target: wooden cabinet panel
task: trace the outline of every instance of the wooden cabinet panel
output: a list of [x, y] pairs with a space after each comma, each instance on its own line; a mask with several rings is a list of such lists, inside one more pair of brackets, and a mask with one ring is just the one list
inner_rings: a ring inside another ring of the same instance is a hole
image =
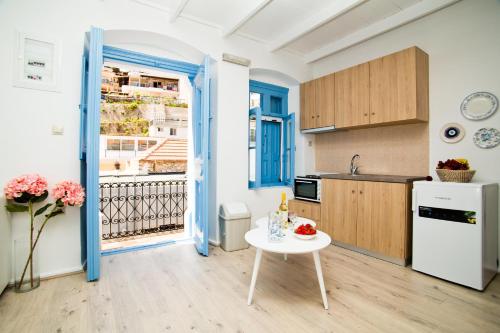
[[309, 82], [302, 83], [300, 87], [300, 129], [307, 129], [314, 128], [316, 123], [316, 83], [313, 81], [307, 81]]
[[357, 201], [357, 182], [353, 181], [326, 179], [322, 181], [322, 195], [321, 218], [323, 229], [335, 240], [347, 244], [356, 245], [356, 239]]
[[413, 47], [396, 53], [373, 60], [369, 62], [369, 80], [370, 84], [369, 88], [370, 104], [370, 124], [376, 124], [396, 122], [408, 122], [417, 120], [428, 121], [428, 55], [416, 47]]
[[411, 213], [409, 205], [411, 201], [411, 185], [406, 184], [377, 182], [323, 179], [322, 186], [321, 221], [323, 230], [329, 234], [333, 240], [346, 244], [350, 244], [362, 249], [388, 257], [394, 258], [399, 262], [403, 262], [411, 256]]
[[336, 73], [335, 74], [334, 94], [335, 98], [335, 124], [336, 128], [342, 128], [366, 125], [370, 124], [370, 105], [369, 80], [370, 68], [368, 63], [364, 63]]
[[289, 200], [288, 203], [289, 212], [295, 212], [298, 216], [310, 219], [316, 222], [319, 229], [322, 230], [321, 225], [321, 205], [318, 203], [299, 200]]
[[335, 124], [334, 119], [334, 109], [335, 105], [334, 92], [334, 73], [320, 78], [315, 80], [314, 80], [316, 87], [315, 86], [316, 94], [316, 103], [315, 126], [316, 128], [332, 126]]
[[373, 192], [374, 187], [370, 186], [370, 182], [358, 181], [358, 195], [357, 218], [357, 246], [364, 249], [371, 250], [373, 249], [372, 242], [372, 219], [371, 208], [376, 197], [375, 198], [376, 193]]
[[320, 220], [320, 204], [318, 203], [304, 201], [298, 200], [289, 200], [288, 207], [290, 212], [295, 212], [299, 216], [311, 219], [315, 221]]
[[406, 184], [387, 183], [375, 182], [364, 182], [364, 196], [368, 193], [371, 199], [366, 208], [371, 216], [371, 245], [369, 249], [375, 252], [388, 256], [403, 259], [406, 257], [407, 213], [408, 209], [407, 190]]

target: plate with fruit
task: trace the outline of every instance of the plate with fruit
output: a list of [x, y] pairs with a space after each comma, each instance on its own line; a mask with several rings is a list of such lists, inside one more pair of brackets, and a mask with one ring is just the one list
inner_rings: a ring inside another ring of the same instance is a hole
[[294, 232], [293, 232], [295, 236], [296, 237], [303, 240], [308, 240], [313, 239], [315, 238], [317, 234], [316, 225], [314, 222], [310, 221], [306, 222], [302, 221], [298, 221], [294, 226]]

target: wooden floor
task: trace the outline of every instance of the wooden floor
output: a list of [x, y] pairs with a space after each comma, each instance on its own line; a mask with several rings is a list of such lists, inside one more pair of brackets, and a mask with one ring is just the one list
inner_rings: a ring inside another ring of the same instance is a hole
[[252, 306], [247, 306], [246, 302], [255, 251], [252, 249], [228, 253], [214, 247], [209, 258], [199, 256], [191, 245], [178, 245], [103, 257], [102, 279], [94, 284], [85, 282], [83, 274], [43, 281], [41, 287], [31, 293], [17, 294], [8, 289], [0, 298], [0, 332], [252, 332], [500, 332], [500, 277], [493, 281], [485, 292], [480, 292], [436, 279], [386, 262], [332, 246], [321, 252], [330, 310], [323, 309], [312, 256], [308, 255], [291, 255], [285, 263], [281, 255], [264, 253]]

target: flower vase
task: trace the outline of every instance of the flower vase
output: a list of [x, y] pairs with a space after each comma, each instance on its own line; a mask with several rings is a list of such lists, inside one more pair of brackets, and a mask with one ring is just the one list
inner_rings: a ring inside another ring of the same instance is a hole
[[38, 260], [36, 247], [33, 253], [32, 258], [29, 263], [28, 261], [30, 254], [30, 248], [31, 244], [29, 239], [16, 239], [14, 242], [14, 262], [15, 284], [15, 292], [21, 293], [30, 291], [40, 286], [40, 278]]

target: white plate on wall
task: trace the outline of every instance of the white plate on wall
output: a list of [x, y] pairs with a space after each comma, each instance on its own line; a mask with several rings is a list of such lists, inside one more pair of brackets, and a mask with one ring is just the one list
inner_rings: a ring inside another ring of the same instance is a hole
[[473, 139], [474, 144], [479, 147], [482, 148], [486, 149], [493, 148], [500, 144], [500, 131], [494, 128], [481, 128], [474, 134]]
[[468, 119], [473, 120], [482, 120], [490, 117], [497, 111], [498, 107], [498, 100], [495, 95], [487, 92], [476, 92], [469, 95], [465, 98], [461, 104], [460, 109], [463, 116]]

